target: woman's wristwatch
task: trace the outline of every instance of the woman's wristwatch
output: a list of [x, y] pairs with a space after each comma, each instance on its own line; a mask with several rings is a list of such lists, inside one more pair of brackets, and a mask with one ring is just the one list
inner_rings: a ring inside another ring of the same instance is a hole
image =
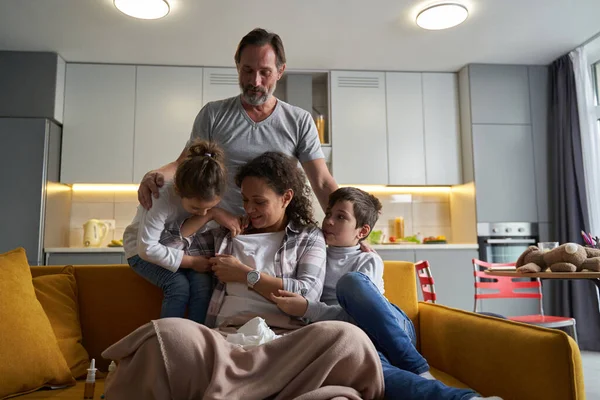
[[247, 285], [249, 288], [253, 288], [260, 279], [260, 272], [256, 270], [252, 270], [247, 273]]

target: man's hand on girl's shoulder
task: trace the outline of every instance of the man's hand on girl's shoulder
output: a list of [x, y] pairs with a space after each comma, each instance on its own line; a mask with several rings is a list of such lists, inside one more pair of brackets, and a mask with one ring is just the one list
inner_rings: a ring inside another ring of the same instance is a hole
[[152, 198], [159, 198], [159, 188], [164, 185], [164, 175], [156, 171], [151, 171], [145, 174], [139, 186], [138, 191], [138, 200], [143, 207], [148, 210], [152, 207]]

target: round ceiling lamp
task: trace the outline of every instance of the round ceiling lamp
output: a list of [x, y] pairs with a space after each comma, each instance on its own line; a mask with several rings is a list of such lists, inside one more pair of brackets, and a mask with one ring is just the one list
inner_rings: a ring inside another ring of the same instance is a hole
[[166, 0], [114, 0], [114, 4], [117, 9], [123, 13], [129, 16], [140, 19], [158, 19], [167, 15], [170, 10], [170, 6]]
[[459, 25], [467, 19], [468, 15], [468, 11], [466, 7], [460, 4], [454, 3], [441, 3], [429, 7], [421, 11], [417, 16], [416, 21], [417, 25], [424, 29], [431, 30], [441, 30], [450, 28]]

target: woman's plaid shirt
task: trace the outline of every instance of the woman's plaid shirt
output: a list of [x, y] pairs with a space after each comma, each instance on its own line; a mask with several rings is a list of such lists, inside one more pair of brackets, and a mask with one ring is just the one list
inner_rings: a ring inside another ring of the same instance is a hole
[[[274, 265], [276, 277], [283, 279], [283, 289], [295, 293], [300, 293], [309, 301], [319, 301], [322, 293], [325, 278], [326, 256], [326, 246], [323, 234], [319, 228], [312, 226], [304, 226], [291, 222], [286, 227], [283, 241], [274, 258]], [[211, 256], [215, 254], [232, 254], [232, 239], [229, 231], [224, 228], [216, 228], [202, 233], [198, 233], [188, 238], [182, 238], [179, 232], [179, 226], [173, 226], [163, 232], [161, 243], [168, 246], [180, 248], [190, 255], [200, 255]], [[205, 324], [209, 327], [213, 327], [225, 297], [225, 286], [224, 282], [217, 282], [209, 306]]]

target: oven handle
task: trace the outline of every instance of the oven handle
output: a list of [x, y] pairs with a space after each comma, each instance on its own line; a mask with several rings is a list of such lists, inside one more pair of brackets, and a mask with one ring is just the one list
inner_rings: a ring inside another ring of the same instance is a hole
[[484, 242], [490, 244], [535, 244], [537, 240], [533, 239], [488, 239]]

